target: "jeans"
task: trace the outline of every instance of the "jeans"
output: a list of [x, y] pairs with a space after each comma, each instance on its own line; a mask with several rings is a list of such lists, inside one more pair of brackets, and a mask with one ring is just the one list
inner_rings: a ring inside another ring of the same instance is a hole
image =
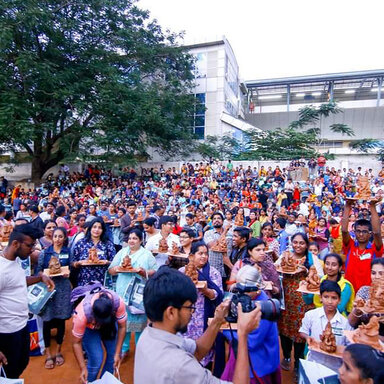
[[13, 333], [0, 333], [0, 351], [4, 354], [8, 361], [8, 365], [2, 365], [8, 378], [13, 379], [17, 379], [22, 373], [27, 366], [29, 361], [30, 339], [29, 331], [27, 325], [22, 329]]
[[88, 381], [92, 382], [97, 379], [98, 374], [102, 366], [104, 355], [102, 346], [104, 346], [107, 355], [105, 361], [101, 376], [107, 371], [113, 374], [114, 355], [116, 347], [117, 335], [114, 339], [110, 340], [102, 340], [99, 331], [87, 328], [83, 337], [82, 344], [88, 358], [87, 366], [88, 374]]
[[[122, 353], [124, 353], [130, 350], [130, 346], [131, 332], [127, 332], [125, 337], [124, 340], [122, 348]], [[137, 343], [142, 332], [134, 332], [135, 336], [135, 343], [137, 346]]]

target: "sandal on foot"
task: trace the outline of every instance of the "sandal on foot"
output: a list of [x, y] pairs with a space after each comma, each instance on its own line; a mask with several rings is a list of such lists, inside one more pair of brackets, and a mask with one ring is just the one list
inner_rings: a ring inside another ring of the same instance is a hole
[[56, 355], [56, 365], [59, 366], [63, 365], [65, 361], [63, 355], [60, 353]]
[[51, 357], [47, 358], [46, 357], [45, 364], [45, 368], [48, 369], [53, 369], [55, 366], [55, 359]]

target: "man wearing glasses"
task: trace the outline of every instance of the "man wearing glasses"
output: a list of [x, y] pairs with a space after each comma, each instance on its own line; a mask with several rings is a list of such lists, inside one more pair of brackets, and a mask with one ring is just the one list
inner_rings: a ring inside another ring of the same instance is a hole
[[[354, 230], [356, 237], [356, 242], [351, 237], [348, 230], [349, 217], [351, 213], [351, 209], [354, 201], [347, 198], [342, 221], [343, 252], [346, 256], [345, 267], [345, 278], [351, 282], [356, 293], [362, 285], [371, 285], [371, 262], [374, 258], [383, 256], [383, 246], [380, 227], [380, 220], [376, 208], [376, 204], [380, 201], [376, 199], [370, 199], [369, 205], [371, 216], [371, 220], [361, 219], [357, 220], [354, 225]], [[373, 234], [373, 242], [370, 241]]]
[[[213, 376], [211, 372], [200, 365], [199, 361], [210, 351], [222, 324], [228, 312], [229, 302], [224, 302], [217, 307], [212, 321], [201, 337], [196, 340], [181, 337], [180, 333], [186, 332], [188, 324], [195, 309], [194, 305], [197, 299], [196, 288], [191, 279], [178, 271], [164, 266], [147, 282], [144, 291], [144, 303], [145, 311], [150, 323], [144, 330], [138, 342], [135, 353], [134, 378], [134, 384], [166, 384], [171, 383], [210, 384], [229, 383]], [[237, 332], [238, 338], [238, 351], [233, 383], [238, 384], [249, 384], [249, 363], [247, 341], [247, 335], [258, 327], [262, 313], [258, 307], [249, 313], [243, 313], [239, 303], [238, 310]]]
[[8, 378], [18, 378], [24, 370], [28, 364], [29, 358], [29, 348], [30, 344], [29, 333], [27, 325], [28, 317], [27, 285], [31, 285], [41, 281], [43, 281], [51, 291], [54, 287], [54, 283], [50, 278], [44, 275], [40, 276], [25, 277], [25, 272], [17, 261], [17, 257], [24, 261], [33, 251], [36, 239], [41, 235], [39, 230], [28, 224], [23, 224], [16, 227], [11, 234], [9, 240], [8, 244], [0, 256], [0, 367], [2, 364]]

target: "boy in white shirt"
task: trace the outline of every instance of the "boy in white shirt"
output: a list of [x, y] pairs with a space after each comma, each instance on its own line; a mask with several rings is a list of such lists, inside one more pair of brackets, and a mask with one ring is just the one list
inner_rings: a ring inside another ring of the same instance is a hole
[[[340, 287], [335, 281], [325, 280], [320, 284], [320, 295], [323, 306], [313, 310], [308, 311], [303, 318], [301, 327], [299, 331], [301, 336], [306, 339], [309, 349], [311, 349], [311, 344], [319, 344], [320, 340], [320, 336], [324, 331], [328, 323], [331, 322], [332, 331], [336, 339], [336, 345], [344, 346], [347, 345], [347, 340], [343, 333], [344, 330], [353, 330], [346, 318], [338, 311], [337, 307], [340, 302], [341, 296], [341, 291]], [[342, 362], [341, 358], [310, 350], [308, 353], [307, 359], [311, 361], [315, 361], [328, 367], [336, 371], [340, 366]]]

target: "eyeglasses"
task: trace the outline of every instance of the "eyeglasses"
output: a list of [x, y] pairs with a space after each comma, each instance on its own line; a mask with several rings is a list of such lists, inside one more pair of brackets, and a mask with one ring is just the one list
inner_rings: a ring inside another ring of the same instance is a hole
[[369, 234], [370, 231], [366, 230], [355, 230], [355, 233], [358, 234]]
[[189, 306], [181, 306], [181, 308], [185, 308], [190, 310], [192, 314], [193, 313], [196, 311], [196, 307], [191, 305]]

